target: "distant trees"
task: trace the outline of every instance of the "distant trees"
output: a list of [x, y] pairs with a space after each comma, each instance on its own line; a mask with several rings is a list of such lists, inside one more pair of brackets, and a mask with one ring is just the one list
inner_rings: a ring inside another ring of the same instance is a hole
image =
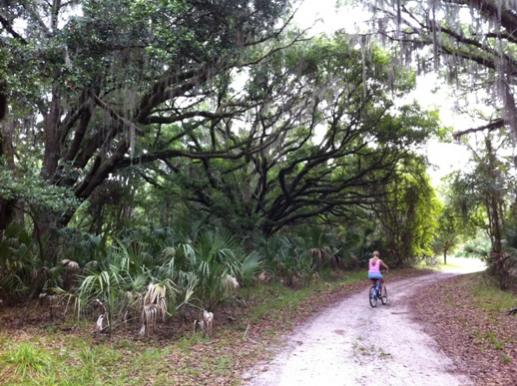
[[432, 245], [433, 250], [437, 253], [441, 253], [443, 256], [443, 260], [444, 264], [447, 264], [447, 255], [451, 250], [459, 242], [460, 226], [460, 222], [457, 213], [446, 203], [444, 207], [441, 208], [441, 212], [437, 220], [437, 225]]
[[374, 206], [381, 228], [388, 254], [394, 259], [393, 264], [398, 266], [414, 262], [416, 258], [432, 254], [431, 245], [437, 224], [439, 205], [437, 198], [426, 171], [425, 163], [421, 159], [415, 158], [399, 164], [396, 173], [388, 184], [381, 188], [385, 191], [385, 199]]

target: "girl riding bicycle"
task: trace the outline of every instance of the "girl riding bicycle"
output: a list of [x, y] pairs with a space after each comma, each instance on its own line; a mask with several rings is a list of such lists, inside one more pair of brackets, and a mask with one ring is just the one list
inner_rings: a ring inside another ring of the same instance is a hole
[[379, 293], [381, 289], [383, 284], [383, 277], [381, 273], [381, 267], [385, 268], [388, 272], [389, 268], [380, 258], [380, 254], [377, 250], [373, 252], [372, 256], [369, 260], [369, 264], [368, 277], [372, 282], [372, 284], [375, 284], [375, 280], [380, 280]]

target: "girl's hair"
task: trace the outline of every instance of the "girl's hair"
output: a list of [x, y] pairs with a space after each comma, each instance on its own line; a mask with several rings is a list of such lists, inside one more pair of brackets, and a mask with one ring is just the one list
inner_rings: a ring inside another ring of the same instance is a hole
[[372, 257], [379, 257], [380, 255], [379, 251], [375, 250], [374, 252], [373, 250]]

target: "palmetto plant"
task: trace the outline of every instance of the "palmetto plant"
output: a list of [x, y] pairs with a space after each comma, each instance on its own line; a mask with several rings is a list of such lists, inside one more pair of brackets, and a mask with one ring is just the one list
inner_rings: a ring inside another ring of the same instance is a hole
[[138, 308], [135, 303], [139, 303], [140, 295], [150, 280], [150, 275], [148, 270], [143, 266], [135, 265], [135, 258], [134, 260], [122, 243], [117, 243], [117, 245], [111, 247], [105, 259], [97, 264], [84, 276], [78, 289], [78, 294], [76, 306], [78, 315], [95, 303], [95, 299], [99, 299], [106, 308], [108, 314], [107, 316], [110, 324], [114, 323], [114, 319], [120, 319], [127, 315], [128, 310], [132, 308]]
[[258, 273], [260, 272], [264, 265], [264, 259], [257, 251], [253, 251], [244, 257], [241, 263], [240, 276], [240, 280], [243, 285], [250, 285], [254, 280]]
[[293, 286], [297, 282], [306, 280], [314, 271], [315, 267], [309, 251], [304, 245], [302, 241], [293, 236], [289, 237], [282, 235], [276, 235], [259, 241], [259, 250], [265, 257], [270, 270], [280, 277], [289, 286]]
[[334, 258], [339, 252], [338, 241], [335, 233], [332, 228], [329, 227], [313, 225], [314, 226], [304, 226], [298, 228], [294, 241], [298, 248], [309, 253], [312, 258], [313, 264], [315, 269], [320, 269], [329, 266]]
[[57, 266], [47, 266], [46, 263], [39, 258], [39, 252], [29, 233], [20, 225], [13, 222], [5, 231], [0, 241], [0, 291], [8, 294], [15, 299], [24, 299], [37, 296], [39, 292], [45, 292], [51, 289], [62, 286], [62, 275], [63, 267]]
[[196, 279], [190, 279], [191, 284], [195, 284], [195, 288], [191, 286], [192, 294], [192, 299], [198, 301], [202, 307], [207, 308], [212, 307], [227, 296], [229, 292], [227, 277], [228, 275], [235, 278], [240, 276], [242, 269], [242, 263], [238, 258], [239, 247], [230, 236], [210, 231], [201, 234], [193, 244], [179, 244], [176, 253], [176, 261], [180, 270], [184, 273], [190, 272], [191, 275], [195, 275]]
[[123, 241], [117, 241], [110, 249], [105, 259], [83, 277], [78, 291], [77, 304], [79, 313], [98, 299], [105, 305], [111, 325], [126, 318], [129, 312], [133, 317], [150, 314], [154, 319], [159, 314], [163, 319], [185, 304], [192, 304], [202, 308], [211, 308], [231, 294], [238, 285], [237, 280], [242, 275], [252, 275], [260, 265], [260, 259], [254, 255], [249, 255], [245, 258], [239, 257], [244, 255], [231, 237], [214, 232], [206, 232], [201, 234], [197, 240], [175, 244], [165, 247], [154, 256], [150, 256], [146, 248], [141, 245], [136, 249], [133, 242], [129, 248]]

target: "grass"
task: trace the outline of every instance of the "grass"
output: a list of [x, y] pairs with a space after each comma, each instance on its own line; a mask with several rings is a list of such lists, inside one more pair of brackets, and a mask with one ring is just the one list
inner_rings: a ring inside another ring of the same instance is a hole
[[39, 339], [36, 333], [27, 340], [19, 342], [4, 335], [0, 336], [2, 342], [9, 342], [9, 349], [4, 351], [6, 345], [2, 344], [0, 355], [0, 384], [11, 385], [137, 385], [146, 384], [151, 375], [158, 374], [162, 370], [163, 360], [169, 353], [169, 348], [143, 348], [141, 343], [136, 341], [122, 341], [124, 344], [102, 343], [94, 343], [89, 336], [58, 336], [57, 334]]
[[52, 385], [56, 384], [63, 385], [96, 384], [101, 384], [102, 374], [106, 364], [115, 363], [118, 356], [111, 355], [106, 358], [106, 352], [97, 348], [87, 349], [86, 347], [78, 351], [66, 349], [62, 351], [55, 348], [48, 348], [34, 340], [12, 344], [9, 350], [2, 354], [0, 362], [3, 362], [2, 378], [9, 385], [19, 384], [24, 385]]
[[493, 349], [498, 350], [503, 350], [505, 345], [500, 339], [494, 331], [486, 331], [476, 330], [473, 335], [476, 339], [475, 341], [478, 345], [482, 346], [483, 343], [490, 345]]
[[24, 342], [14, 346], [4, 354], [2, 359], [7, 365], [11, 367], [14, 374], [22, 379], [27, 378], [31, 378], [39, 373], [40, 374], [45, 374], [50, 366], [50, 357], [47, 352], [29, 343]]
[[265, 286], [261, 286], [245, 289], [248, 292], [247, 297], [252, 301], [259, 301], [257, 305], [251, 310], [248, 316], [250, 322], [254, 322], [262, 318], [267, 315], [270, 319], [276, 319], [284, 318], [286, 312], [290, 314], [299, 308], [307, 298], [315, 293], [334, 290], [340, 286], [351, 284], [364, 280], [365, 276], [365, 272], [351, 272], [344, 276], [337, 277], [333, 276], [329, 271], [321, 275], [321, 280], [312, 282], [306, 287], [299, 289], [292, 289], [277, 283]]
[[206, 337], [200, 332], [196, 332], [196, 333], [190, 336], [185, 336], [180, 338], [176, 344], [175, 347], [179, 349], [180, 351], [185, 352], [189, 352], [192, 346], [194, 346], [201, 343], [208, 343], [209, 339]]
[[479, 281], [478, 279], [473, 288], [472, 295], [477, 305], [486, 312], [493, 313], [499, 313], [504, 312], [516, 306], [517, 301], [517, 297], [510, 292], [502, 291], [496, 284], [496, 283], [484, 276]]

